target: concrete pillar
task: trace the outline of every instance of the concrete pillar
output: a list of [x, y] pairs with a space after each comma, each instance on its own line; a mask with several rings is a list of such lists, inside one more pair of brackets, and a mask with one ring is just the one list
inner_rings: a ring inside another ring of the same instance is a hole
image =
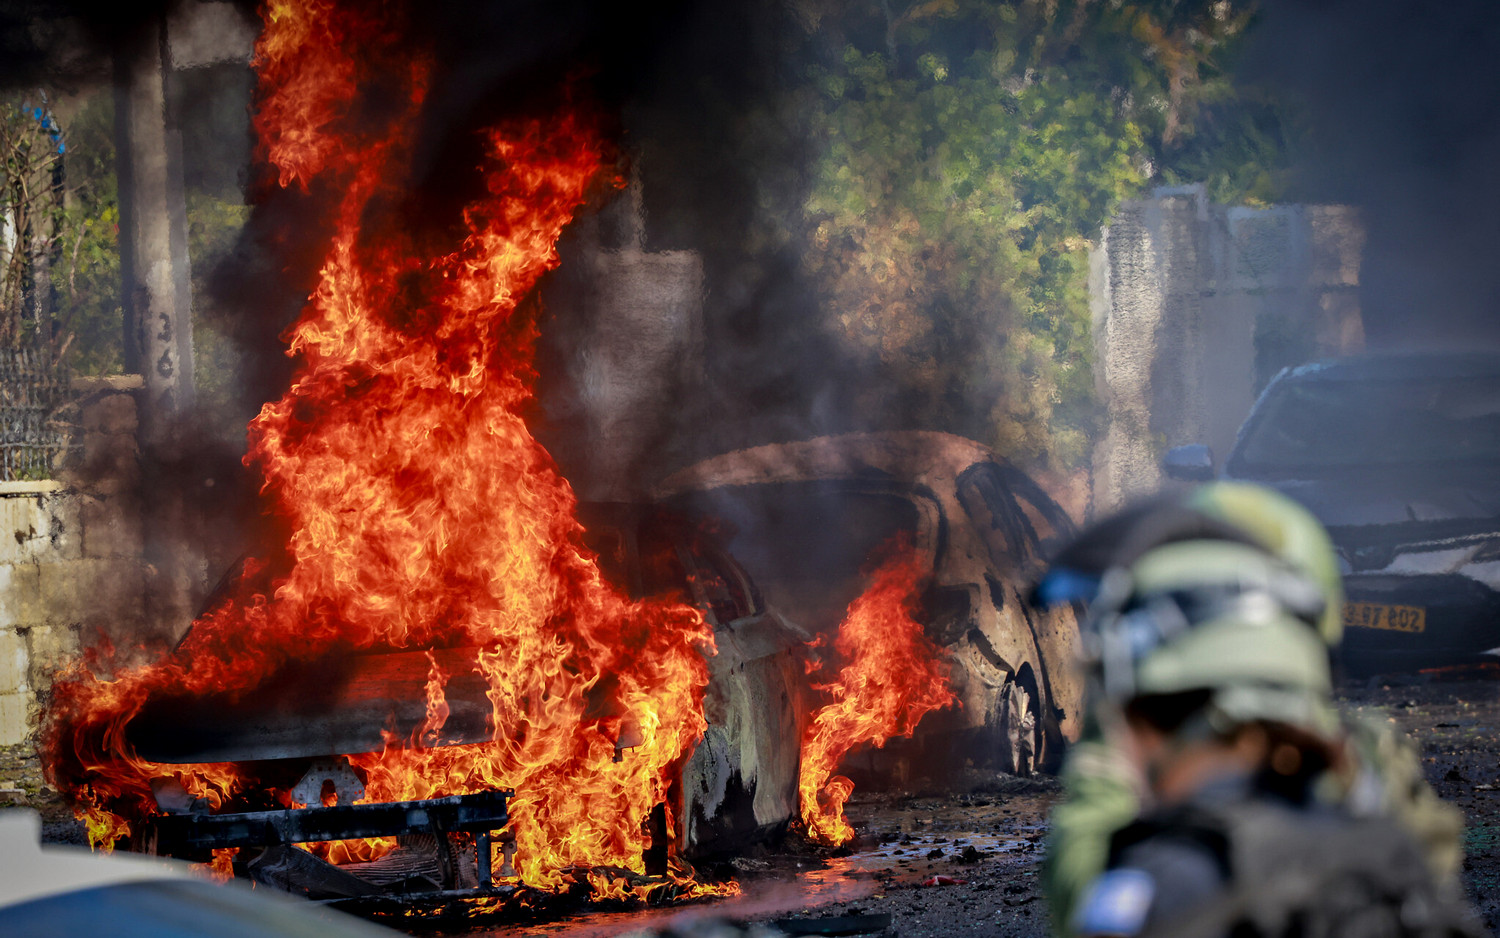
[[1357, 213], [1344, 206], [1273, 206], [1265, 210], [1211, 205], [1202, 186], [1158, 189], [1150, 198], [1123, 204], [1093, 256], [1090, 288], [1099, 396], [1105, 408], [1103, 432], [1094, 452], [1094, 509], [1101, 513], [1163, 485], [1160, 460], [1167, 448], [1189, 443], [1208, 444], [1221, 466], [1260, 389], [1282, 367], [1360, 350], [1364, 339], [1357, 292], [1364, 234]]
[[165, 22], [155, 19], [124, 44], [116, 65], [116, 134], [121, 220], [120, 230], [127, 369], [144, 375], [142, 440], [149, 447], [167, 444], [173, 416], [192, 404], [193, 394], [191, 300], [185, 201], [182, 180], [180, 138], [167, 113]]
[[[177, 433], [178, 416], [191, 406], [194, 394], [190, 273], [180, 139], [167, 111], [169, 73], [164, 20], [152, 20], [124, 43], [116, 61], [116, 141], [121, 220], [119, 244], [121, 255], [127, 368], [141, 374], [139, 437], [146, 476], [162, 477], [161, 467], [178, 463], [182, 455]], [[149, 617], [155, 630], [178, 631], [191, 621], [203, 588], [195, 559], [193, 528], [180, 493], [170, 483], [147, 487], [143, 494], [148, 502], [145, 557], [154, 574], [148, 586]]]
[[191, 280], [180, 131], [169, 103], [175, 70], [249, 59], [258, 25], [233, 3], [182, 0], [165, 17], [152, 20], [123, 42], [116, 64], [116, 136], [121, 218], [120, 232], [127, 369], [143, 375], [138, 436], [147, 485], [142, 494], [146, 506], [145, 555], [153, 575], [148, 587], [150, 627], [172, 635], [190, 623], [207, 589], [197, 521], [168, 477], [168, 469], [191, 461], [178, 434], [181, 415], [192, 407], [195, 392]]

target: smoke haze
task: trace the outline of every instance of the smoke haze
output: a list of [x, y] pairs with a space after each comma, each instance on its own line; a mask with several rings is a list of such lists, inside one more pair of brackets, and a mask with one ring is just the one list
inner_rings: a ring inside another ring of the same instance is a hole
[[[852, 356], [820, 323], [820, 303], [800, 249], [811, 161], [826, 141], [811, 138], [799, 93], [810, 68], [851, 40], [868, 44], [881, 25], [860, 12], [818, 13], [821, 4], [663, 2], [639, 8], [593, 0], [440, 3], [423, 6], [407, 25], [412, 42], [429, 45], [438, 68], [423, 118], [403, 220], [450, 237], [477, 178], [478, 128], [509, 116], [544, 113], [568, 93], [589, 101], [616, 123], [622, 170], [642, 181], [641, 223], [647, 251], [688, 250], [702, 255], [704, 289], [704, 386], [680, 402], [656, 449], [677, 462], [740, 446], [854, 429], [891, 429], [925, 425], [933, 402], [904, 398], [891, 379], [903, 365]], [[1367, 333], [1373, 347], [1497, 336], [1494, 308], [1500, 288], [1485, 255], [1500, 233], [1500, 119], [1500, 27], [1489, 4], [1265, 0], [1239, 78], [1264, 85], [1300, 113], [1290, 198], [1360, 205], [1370, 230], [1362, 286]], [[320, 201], [246, 177], [254, 211], [235, 249], [207, 278], [218, 325], [238, 349], [244, 414], [282, 393], [290, 371], [279, 336], [297, 313], [313, 281], [326, 234]], [[115, 38], [151, 20], [164, 5], [38, 1], [0, 3], [0, 82], [96, 78]], [[577, 390], [560, 367], [569, 352], [556, 341], [578, 327], [577, 311], [553, 302], [545, 312], [542, 397], [561, 413]], [[986, 402], [956, 399], [944, 403], [950, 428], [983, 439]], [[822, 44], [808, 42], [808, 16], [824, 16]], [[955, 340], [944, 354], [963, 356], [973, 350]], [[575, 244], [564, 243], [564, 279]], [[208, 184], [225, 189], [223, 169]]]
[[1500, 19], [1492, 3], [1470, 0], [1433, 4], [1394, 0], [1268, 0], [1246, 71], [1305, 107], [1311, 150], [1299, 156], [1300, 198], [1310, 201], [1347, 202], [1362, 208], [1369, 231], [1362, 277], [1362, 305], [1372, 348], [1500, 339], [1500, 269], [1491, 258], [1500, 237]]

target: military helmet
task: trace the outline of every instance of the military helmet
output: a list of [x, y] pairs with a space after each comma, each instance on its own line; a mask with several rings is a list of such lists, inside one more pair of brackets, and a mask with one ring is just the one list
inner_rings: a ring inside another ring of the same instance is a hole
[[1243, 530], [1274, 555], [1300, 572], [1322, 592], [1324, 608], [1316, 629], [1329, 647], [1337, 646], [1342, 637], [1342, 613], [1343, 587], [1336, 551], [1324, 526], [1303, 507], [1280, 493], [1259, 485], [1235, 482], [1217, 482], [1198, 487], [1188, 494], [1186, 504]]
[[1331, 732], [1336, 720], [1326, 701], [1332, 685], [1328, 650], [1339, 638], [1341, 590], [1334, 551], [1323, 529], [1305, 510], [1270, 490], [1240, 483], [1216, 483], [1135, 506], [1094, 526], [1060, 554], [1036, 592], [1042, 600], [1090, 599], [1082, 635], [1086, 658], [1104, 701], [1119, 707], [1137, 697], [1210, 689], [1212, 712], [1224, 731], [1234, 724], [1262, 719]]

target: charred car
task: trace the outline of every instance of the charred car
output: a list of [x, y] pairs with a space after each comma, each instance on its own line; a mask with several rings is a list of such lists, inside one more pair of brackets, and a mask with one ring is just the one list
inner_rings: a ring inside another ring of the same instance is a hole
[[[360, 902], [451, 896], [484, 889], [513, 870], [490, 868], [490, 837], [505, 828], [510, 790], [398, 803], [363, 803], [365, 780], [346, 756], [380, 751], [388, 737], [408, 738], [428, 716], [426, 676], [433, 666], [447, 671], [446, 719], [432, 746], [486, 743], [493, 733], [487, 683], [473, 668], [474, 648], [368, 651], [289, 663], [252, 690], [207, 698], [158, 695], [127, 725], [128, 742], [140, 757], [165, 766], [224, 762], [247, 766], [272, 789], [288, 792], [297, 809], [269, 803], [226, 814], [213, 811], [173, 783], [152, 784], [162, 814], [146, 821], [135, 848], [205, 862], [213, 850], [236, 848], [235, 871], [259, 882], [316, 899]], [[803, 694], [807, 636], [769, 609], [741, 566], [694, 523], [679, 515], [638, 504], [582, 504], [578, 513], [605, 578], [633, 597], [668, 597], [695, 605], [713, 628], [717, 653], [709, 658], [704, 707], [708, 728], [670, 791], [675, 838], [660, 807], [646, 822], [653, 839], [644, 861], [648, 873], [664, 872], [670, 836], [677, 856], [695, 858], [736, 850], [779, 832], [796, 813], [798, 749], [808, 710]], [[295, 845], [395, 835], [399, 845], [395, 851], [370, 861], [330, 862]], [[639, 742], [627, 728], [616, 743], [616, 762]], [[596, 719], [611, 707], [606, 686], [589, 705]], [[226, 578], [219, 591], [243, 589], [244, 567]]]
[[919, 731], [914, 758], [932, 762], [955, 752], [978, 766], [1022, 774], [1049, 765], [1080, 729], [1081, 683], [1073, 667], [1078, 641], [1076, 609], [1039, 612], [1022, 600], [1050, 551], [1071, 537], [1075, 528], [1065, 512], [1030, 477], [976, 442], [944, 433], [912, 431], [842, 435], [740, 450], [699, 462], [666, 478], [656, 496], [673, 509], [716, 521], [726, 544], [756, 579], [772, 604], [808, 632], [825, 637], [837, 628], [847, 607], [865, 586], [861, 570], [894, 534], [911, 537], [925, 571], [920, 618], [927, 633], [948, 655], [959, 706], [928, 715]]
[[[1484, 653], [1500, 654], [1500, 353], [1424, 352], [1352, 357], [1286, 369], [1270, 382], [1243, 425], [1221, 475], [1271, 485], [1308, 507], [1327, 527], [1338, 551], [1346, 585], [1344, 665], [1352, 675], [1477, 662]], [[1169, 453], [1169, 473], [1180, 476], [1212, 470], [1206, 449]]]
[[810, 708], [805, 696], [805, 649], [810, 637], [770, 606], [742, 566], [702, 527], [681, 514], [648, 506], [625, 504], [587, 504], [579, 507], [588, 545], [598, 553], [603, 573], [633, 597], [672, 596], [696, 606], [714, 627], [716, 654], [708, 659], [709, 682], [704, 699], [705, 733], [682, 772], [673, 813], [678, 818], [677, 845], [682, 856], [701, 857], [729, 852], [774, 835], [796, 816], [800, 744]]

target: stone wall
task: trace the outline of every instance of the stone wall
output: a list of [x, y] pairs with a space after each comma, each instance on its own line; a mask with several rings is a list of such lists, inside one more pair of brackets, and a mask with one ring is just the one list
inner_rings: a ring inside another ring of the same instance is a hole
[[1279, 206], [1260, 210], [1212, 205], [1201, 186], [1157, 190], [1151, 198], [1124, 204], [1106, 230], [1092, 261], [1091, 281], [1098, 390], [1106, 410], [1104, 431], [1094, 453], [1094, 511], [1108, 511], [1134, 496], [1156, 491], [1164, 481], [1159, 462], [1168, 448], [1189, 443], [1208, 444], [1219, 461], [1228, 453], [1239, 427], [1265, 383], [1282, 367], [1362, 349], [1363, 335], [1357, 292], [1364, 235], [1355, 210], [1341, 206]]
[[102, 633], [118, 643], [146, 633], [145, 584], [139, 498], [139, 468], [135, 435], [137, 423], [135, 393], [142, 386], [139, 376], [75, 379], [78, 401], [64, 412], [74, 423], [74, 453], [54, 480], [0, 483], [0, 746], [24, 742], [34, 727], [37, 696], [51, 685], [53, 673], [79, 653], [81, 636]]

